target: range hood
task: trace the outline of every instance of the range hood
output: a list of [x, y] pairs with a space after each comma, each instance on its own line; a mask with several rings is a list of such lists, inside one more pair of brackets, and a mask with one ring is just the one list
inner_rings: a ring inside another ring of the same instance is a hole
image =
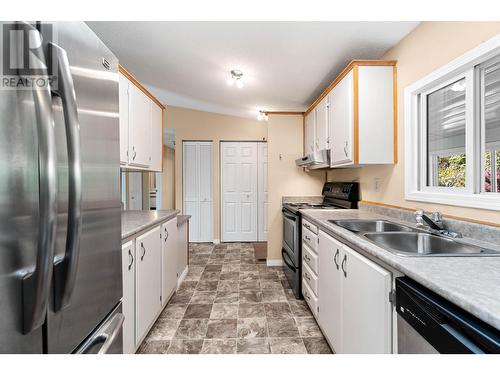
[[309, 169], [313, 169], [330, 168], [330, 150], [324, 149], [320, 150], [314, 152], [295, 161], [297, 166], [302, 167]]

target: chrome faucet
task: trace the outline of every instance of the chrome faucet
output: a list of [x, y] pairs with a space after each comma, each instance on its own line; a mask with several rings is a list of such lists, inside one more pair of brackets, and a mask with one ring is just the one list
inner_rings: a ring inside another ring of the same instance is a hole
[[445, 229], [443, 225], [441, 213], [437, 211], [432, 214], [433, 219], [432, 219], [426, 215], [424, 210], [419, 209], [415, 213], [416, 217], [417, 227], [426, 229], [444, 236], [455, 238], [462, 238], [462, 234], [458, 232], [455, 232]]

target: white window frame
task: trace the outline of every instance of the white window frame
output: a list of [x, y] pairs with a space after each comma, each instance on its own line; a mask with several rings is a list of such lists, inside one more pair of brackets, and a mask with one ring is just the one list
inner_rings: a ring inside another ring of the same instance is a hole
[[[500, 34], [499, 34], [404, 89], [405, 105], [405, 199], [407, 200], [495, 210], [500, 210], [500, 195], [496, 193], [484, 193], [484, 181], [480, 178], [484, 163], [484, 124], [483, 117], [480, 112], [480, 95], [472, 95], [478, 90], [482, 75], [475, 67], [496, 57], [500, 56]], [[466, 163], [466, 188], [454, 188], [426, 186], [427, 182], [427, 158], [425, 102], [428, 94], [463, 78], [466, 77], [466, 134], [465, 151], [467, 156]]]

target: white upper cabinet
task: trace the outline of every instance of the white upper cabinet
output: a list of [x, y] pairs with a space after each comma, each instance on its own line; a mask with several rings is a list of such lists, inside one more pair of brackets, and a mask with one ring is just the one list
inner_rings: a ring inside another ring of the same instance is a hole
[[[347, 66], [322, 95], [322, 99], [317, 101], [306, 111], [305, 122], [305, 133], [308, 134], [307, 126], [309, 117], [315, 112], [315, 150], [330, 149], [331, 167], [352, 167], [383, 164], [392, 164], [397, 162], [397, 141], [395, 108], [396, 104], [395, 79], [396, 61], [368, 60], [354, 60]], [[308, 154], [309, 141], [306, 135], [304, 146]]]
[[120, 155], [120, 164], [128, 164], [128, 148], [129, 144], [128, 140], [129, 122], [129, 82], [127, 78], [121, 73], [119, 73], [119, 119]]
[[129, 116], [129, 164], [135, 166], [141, 166], [146, 167], [150, 166], [151, 134], [152, 129], [151, 124], [151, 106], [149, 98], [138, 88], [134, 85], [130, 85]]
[[151, 115], [152, 119], [151, 126], [151, 147], [150, 151], [151, 155], [150, 166], [150, 170], [157, 171], [162, 171], [163, 145], [163, 109], [155, 103], [151, 101], [150, 103], [151, 109]]
[[328, 126], [328, 96], [325, 96], [319, 103], [315, 109], [316, 115], [316, 121], [315, 132], [316, 136], [315, 141], [315, 151], [321, 150], [328, 149], [328, 135], [329, 131]]
[[352, 163], [353, 131], [354, 127], [353, 94], [354, 85], [353, 80], [353, 72], [351, 71], [333, 88], [329, 95], [330, 100], [329, 113], [330, 124], [329, 124], [331, 137], [330, 148], [330, 157], [332, 166]]
[[307, 155], [315, 151], [315, 145], [316, 135], [315, 133], [316, 113], [314, 110], [305, 116], [304, 123], [304, 155]]
[[163, 125], [163, 106], [160, 106], [158, 101], [151, 96], [148, 92], [120, 66], [119, 81], [120, 146], [120, 162], [123, 167], [134, 169], [140, 169], [154, 171], [162, 171]]

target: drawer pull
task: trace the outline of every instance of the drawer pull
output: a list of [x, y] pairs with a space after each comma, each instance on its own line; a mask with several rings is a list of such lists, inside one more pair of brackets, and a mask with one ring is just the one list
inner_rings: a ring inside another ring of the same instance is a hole
[[306, 254], [304, 254], [304, 259], [308, 262], [310, 262], [311, 261], [310, 257]]
[[310, 276], [306, 273], [305, 272], [304, 276], [306, 279], [310, 281], [311, 280]]
[[311, 238], [309, 236], [305, 235], [305, 239], [308, 241], [311, 241]]

